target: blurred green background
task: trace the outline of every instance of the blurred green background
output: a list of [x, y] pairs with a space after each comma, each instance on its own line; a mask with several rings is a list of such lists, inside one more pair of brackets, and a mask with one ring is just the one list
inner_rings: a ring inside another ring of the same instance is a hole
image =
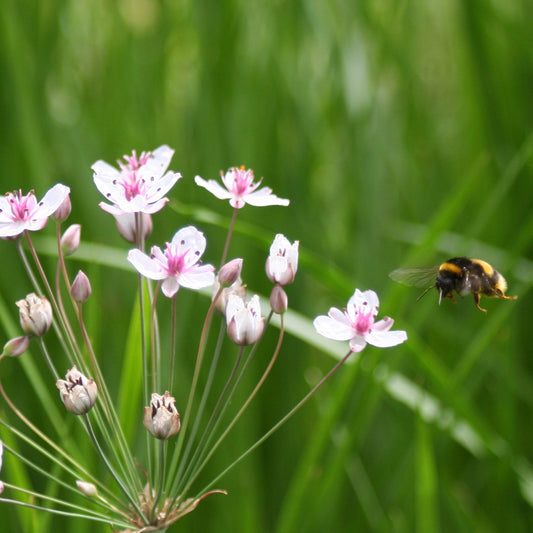
[[[533, 378], [530, 287], [533, 279], [533, 167], [533, 6], [529, 0], [446, 0], [401, 2], [332, 0], [282, 1], [22, 0], [4, 0], [0, 13], [1, 182], [4, 191], [34, 188], [39, 198], [56, 181], [70, 185], [73, 209], [69, 222], [81, 222], [83, 239], [128, 249], [115, 232], [113, 219], [98, 208], [101, 197], [92, 182], [91, 164], [101, 158], [111, 163], [125, 154], [168, 144], [176, 151], [170, 168], [185, 176], [170, 193], [171, 205], [155, 216], [152, 243], [162, 244], [180, 227], [194, 222], [209, 238], [206, 262], [216, 262], [222, 252], [224, 228], [198, 219], [200, 205], [230, 218], [232, 209], [195, 185], [192, 177], [217, 178], [219, 171], [240, 164], [253, 169], [278, 196], [291, 199], [291, 207], [245, 208], [239, 214], [237, 234], [229, 257], [245, 256], [244, 278], [251, 290], [269, 294], [263, 263], [275, 232], [300, 241], [301, 261], [297, 280], [288, 290], [291, 307], [310, 318], [346, 304], [355, 287], [379, 292], [382, 312], [396, 318], [396, 327], [408, 331], [409, 342], [387, 351], [368, 347], [356, 364], [345, 366], [307, 407], [218, 484], [230, 494], [211, 497], [169, 531], [270, 533], [374, 531], [379, 532], [517, 532], [533, 530]], [[308, 343], [290, 337], [264, 390], [208, 470], [213, 476], [284, 414], [335, 361], [314, 345], [312, 334]], [[469, 298], [437, 307], [434, 291], [416, 303], [420, 290], [394, 284], [387, 276], [394, 268], [437, 263], [456, 255], [481, 256], [505, 275], [515, 302], [481, 300], [488, 313], [480, 313]], [[97, 291], [87, 308], [92, 334], [108, 376], [119, 376], [129, 318], [116, 312], [134, 300], [135, 276], [83, 262]], [[39, 517], [1, 505], [6, 531], [107, 531], [106, 526]], [[10, 243], [2, 243], [1, 297], [17, 322], [13, 301], [29, 292]], [[15, 360], [3, 367], [3, 381], [26, 383]], [[180, 323], [181, 331], [199, 327], [199, 317], [191, 313]], [[206, 305], [205, 299], [183, 294], [185, 304]], [[265, 345], [274, 345], [274, 331]]]

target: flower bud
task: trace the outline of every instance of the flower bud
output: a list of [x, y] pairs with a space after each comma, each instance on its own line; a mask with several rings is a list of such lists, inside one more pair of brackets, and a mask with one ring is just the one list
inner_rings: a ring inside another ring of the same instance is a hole
[[41, 336], [45, 334], [51, 326], [52, 320], [52, 308], [49, 302], [45, 297], [38, 298], [35, 293], [27, 294], [25, 299], [17, 301], [16, 304], [19, 308], [20, 320], [22, 328], [27, 334], [35, 336]]
[[63, 255], [68, 256], [73, 254], [78, 248], [80, 243], [81, 229], [81, 225], [77, 224], [73, 224], [67, 228], [67, 229], [63, 234], [60, 241], [61, 248]]
[[4, 346], [3, 350], [3, 354], [14, 357], [20, 355], [26, 351], [29, 346], [30, 340], [29, 336], [19, 336], [8, 341]]
[[226, 309], [227, 332], [231, 340], [237, 344], [243, 346], [252, 344], [260, 338], [264, 329], [264, 318], [261, 317], [261, 313], [259, 297], [255, 294], [247, 303], [241, 298], [232, 293], [228, 298]]
[[231, 285], [236, 282], [239, 278], [242, 270], [243, 260], [242, 258], [237, 258], [230, 261], [221, 267], [218, 274], [218, 281], [222, 286], [226, 287]]
[[213, 300], [218, 293], [218, 297], [215, 303], [215, 310], [220, 314], [225, 317], [226, 306], [228, 298], [230, 294], [234, 294], [244, 300], [246, 297], [246, 285], [242, 285], [242, 279], [239, 277], [233, 284], [228, 287], [222, 289], [219, 295], [220, 284], [217, 277], [215, 277], [215, 281], [213, 287], [213, 292], [212, 296]]
[[[115, 219], [118, 232], [125, 240], [131, 243], [136, 243], [136, 228], [135, 213], [126, 213], [121, 215], [115, 215]], [[151, 215], [147, 213], [139, 213], [142, 217], [142, 222], [143, 238], [146, 240], [151, 235], [153, 227]]]
[[74, 299], [78, 303], [84, 303], [89, 297], [92, 291], [90, 282], [87, 276], [83, 271], [79, 270], [72, 284], [71, 289], [71, 294]]
[[66, 220], [70, 215], [72, 206], [71, 205], [70, 195], [68, 193], [63, 201], [53, 214], [53, 216], [57, 222], [62, 222]]
[[65, 380], [57, 380], [56, 385], [60, 392], [60, 396], [64, 404], [68, 411], [76, 415], [85, 414], [92, 408], [96, 400], [97, 394], [97, 386], [93, 379], [89, 379], [77, 370], [75, 365], [73, 368], [67, 372]]
[[150, 406], [144, 408], [144, 418], [143, 423], [147, 430], [155, 437], [161, 440], [167, 439], [178, 433], [180, 426], [180, 416], [175, 406], [175, 398], [171, 396], [167, 390], [163, 396], [152, 392]]
[[282, 314], [287, 311], [288, 305], [288, 297], [285, 291], [281, 285], [276, 284], [271, 291], [270, 300], [271, 307], [274, 312], [278, 314]]
[[265, 267], [266, 273], [271, 282], [278, 283], [283, 286], [292, 283], [296, 274], [298, 265], [298, 253], [299, 241], [296, 241], [291, 245], [287, 238], [281, 234], [277, 234], [270, 249], [270, 254], [267, 259]]
[[89, 497], [96, 497], [98, 492], [97, 488], [94, 484], [89, 482], [85, 482], [77, 480], [76, 484], [81, 492], [85, 495]]

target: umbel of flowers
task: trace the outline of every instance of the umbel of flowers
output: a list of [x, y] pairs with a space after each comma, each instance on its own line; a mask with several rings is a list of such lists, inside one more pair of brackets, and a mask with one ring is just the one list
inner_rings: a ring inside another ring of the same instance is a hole
[[[92, 165], [94, 183], [105, 199], [99, 206], [114, 217], [119, 234], [134, 246], [124, 253], [137, 277], [140, 304], [139, 316], [142, 332], [138, 353], [139, 382], [146, 407], [134, 421], [147, 429], [144, 453], [131, 448], [99, 362], [104, 356], [92, 344], [83, 311], [92, 294], [90, 278], [81, 269], [73, 277], [64, 258], [76, 254], [81, 242], [81, 225], [62, 226], [72, 212], [69, 187], [57, 183], [38, 201], [33, 191], [7, 193], [0, 201], [0, 236], [16, 247], [34, 290], [17, 302], [22, 334], [6, 341], [0, 361], [21, 356], [32, 346], [40, 352], [46, 371], [42, 378], [45, 390], [59, 389], [59, 402], [81, 427], [71, 426], [76, 438], [85, 437], [106, 470], [106, 476], [92, 472], [84, 456], [73, 452], [72, 442], [57, 442], [45, 432], [48, 426], [17, 407], [0, 378], [0, 395], [18, 420], [17, 427], [8, 419], [1, 419], [0, 436], [11, 431], [9, 445], [0, 438], [0, 502], [106, 523], [115, 531], [161, 531], [196, 508], [207, 496], [227, 493], [216, 486], [229, 467], [202, 487], [196, 486], [205, 467], [261, 389], [281, 351], [288, 300], [286, 288], [294, 282], [298, 269], [299, 241], [290, 242], [283, 234], [276, 234], [265, 262], [266, 275], [273, 285], [269, 300], [270, 310], [264, 315], [265, 304], [256, 293], [249, 296], [242, 276], [246, 265], [242, 257], [227, 261], [238, 211], [246, 206], [288, 206], [290, 201], [275, 196], [270, 188], [260, 186], [251, 169], [236, 166], [221, 174], [222, 184], [196, 176], [195, 182], [218, 198], [227, 201], [234, 210], [218, 268], [203, 261], [208, 242], [204, 232], [190, 224], [176, 230], [167, 243], [145, 247], [154, 226], [151, 216], [168, 204], [167, 196], [182, 174], [167, 170], [174, 152], [167, 146], [125, 157], [115, 167], [101, 160]], [[230, 467], [234, 466], [298, 411], [352, 353], [360, 351], [368, 344], [380, 347], [396, 346], [407, 339], [404, 331], [391, 331], [393, 320], [387, 317], [377, 321], [379, 302], [375, 292], [356, 290], [344, 311], [332, 307], [328, 315], [315, 318], [315, 330], [326, 337], [349, 342], [349, 351], [305, 397], [262, 437], [237, 457]], [[180, 290], [210, 289], [213, 295], [207, 307], [198, 313], [204, 322], [196, 346], [194, 372], [187, 390], [174, 390], [174, 375], [179, 371], [175, 357], [179, 349], [176, 320]], [[275, 312], [280, 318], [279, 339], [256, 383], [240, 405], [233, 400]], [[61, 500], [11, 483], [9, 468], [2, 469], [6, 454], [63, 488], [67, 496]], [[49, 276], [42, 264], [30, 234], [44, 229], [50, 219], [55, 220], [58, 264], [54, 276]], [[222, 348], [236, 351], [235, 363], [224, 385], [218, 390], [200, 369], [209, 365], [215, 371]], [[170, 349], [163, 353], [158, 300], [159, 293], [170, 300]], [[18, 452], [17, 439], [22, 439], [42, 455], [43, 465], [30, 461]], [[220, 322], [227, 341], [219, 342], [210, 353], [208, 341], [216, 322]], [[76, 503], [79, 494], [88, 500], [87, 506]], [[144, 312], [144, 301], [149, 303], [150, 314]], [[141, 465], [138, 456], [147, 458]]]

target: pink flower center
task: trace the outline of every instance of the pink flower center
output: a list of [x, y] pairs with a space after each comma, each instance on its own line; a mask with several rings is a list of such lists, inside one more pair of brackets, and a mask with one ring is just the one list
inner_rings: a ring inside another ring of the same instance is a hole
[[372, 309], [368, 309], [368, 312], [364, 313], [365, 309], [363, 308], [359, 308], [354, 326], [356, 333], [363, 336], [369, 332], [374, 322], [374, 318], [372, 313]]
[[37, 204], [36, 198], [32, 192], [25, 196], [22, 195], [22, 191], [19, 190], [18, 193], [8, 193], [6, 196], [11, 208], [11, 217], [13, 221], [26, 221], [30, 219], [34, 211]]
[[[139, 159], [137, 159], [137, 155], [135, 150], [132, 151], [132, 156], [124, 156], [125, 161], [127, 162], [130, 170], [136, 170], [142, 166], [145, 165], [151, 155], [151, 152], [145, 152], [143, 151]], [[119, 165], [124, 168], [123, 164], [119, 160]]]
[[147, 163], [148, 160], [151, 156], [151, 152], [142, 152], [140, 158], [137, 158], [136, 152], [134, 149], [131, 156], [123, 156], [128, 165], [124, 165], [121, 161], [117, 161], [122, 171], [122, 179], [118, 180], [115, 180], [115, 183], [121, 185], [124, 189], [125, 198], [129, 201], [139, 195], [146, 196], [146, 183], [144, 179], [137, 176], [137, 170]]
[[125, 198], [129, 201], [136, 197], [138, 195], [144, 195], [146, 188], [144, 179], [139, 179], [136, 175], [135, 169], [130, 171], [125, 171], [124, 174], [125, 176], [123, 180], [116, 182], [124, 187]]
[[235, 168], [233, 169], [234, 177], [233, 183], [230, 191], [236, 196], [241, 197], [251, 193], [259, 186], [260, 182], [254, 185], [253, 182], [254, 176], [252, 170], [245, 170], [244, 167]]

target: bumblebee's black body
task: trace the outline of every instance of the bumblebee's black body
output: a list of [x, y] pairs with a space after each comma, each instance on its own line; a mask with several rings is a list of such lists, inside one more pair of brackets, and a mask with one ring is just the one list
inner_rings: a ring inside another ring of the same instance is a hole
[[509, 300], [516, 299], [516, 296], [512, 297], [506, 296], [507, 284], [504, 277], [488, 263], [482, 260], [463, 257], [456, 257], [446, 261], [437, 268], [400, 269], [393, 271], [390, 275], [392, 279], [411, 285], [427, 284], [427, 276], [433, 273], [437, 275], [434, 285], [430, 286], [421, 296], [421, 297], [434, 286], [439, 292], [439, 305], [443, 298], [450, 298], [455, 304], [454, 291], [461, 296], [469, 293], [473, 295], [476, 307], [482, 311], [487, 311], [479, 306], [481, 295], [496, 297]]

